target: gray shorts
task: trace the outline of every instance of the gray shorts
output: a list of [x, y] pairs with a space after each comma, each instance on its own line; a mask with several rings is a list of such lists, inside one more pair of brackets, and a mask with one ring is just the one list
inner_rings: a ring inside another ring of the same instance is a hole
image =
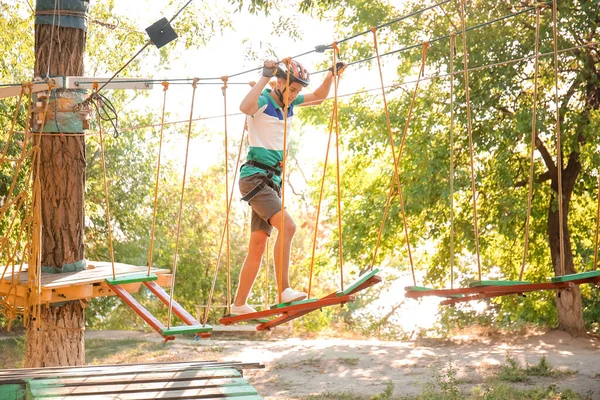
[[[280, 186], [269, 180], [267, 186], [265, 187], [248, 202], [252, 209], [251, 224], [251, 232], [262, 230], [270, 236], [273, 228], [269, 221], [274, 215], [281, 211], [281, 191]], [[247, 194], [258, 185], [265, 181], [262, 174], [256, 174], [239, 179], [239, 188], [243, 198]]]

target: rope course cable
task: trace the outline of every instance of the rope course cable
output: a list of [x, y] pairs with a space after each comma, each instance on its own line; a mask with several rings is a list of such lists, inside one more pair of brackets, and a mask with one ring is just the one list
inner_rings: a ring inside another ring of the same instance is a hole
[[539, 67], [539, 38], [541, 13], [542, 7], [537, 7], [536, 14], [535, 44], [534, 73], [534, 87], [532, 111], [532, 127], [530, 153], [530, 163], [528, 189], [527, 206], [524, 241], [524, 250], [522, 263], [519, 275], [519, 281], [522, 281], [525, 269], [527, 259], [529, 238], [530, 219], [533, 194], [533, 180], [534, 166], [535, 142], [537, 135], [536, 123], [537, 121], [537, 105], [538, 89]]
[[471, 192], [473, 207], [473, 223], [475, 242], [478, 271], [478, 277], [481, 282], [482, 276], [482, 272], [479, 239], [479, 234], [477, 212], [477, 195], [475, 179], [474, 150], [472, 128], [471, 105], [468, 66], [468, 51], [465, 25], [466, 1], [464, 0], [460, 0], [460, 10], [461, 24], [463, 32], [462, 36], [463, 46], [463, 54], [464, 74], [466, 105], [467, 130], [469, 141], [470, 166], [471, 174]]

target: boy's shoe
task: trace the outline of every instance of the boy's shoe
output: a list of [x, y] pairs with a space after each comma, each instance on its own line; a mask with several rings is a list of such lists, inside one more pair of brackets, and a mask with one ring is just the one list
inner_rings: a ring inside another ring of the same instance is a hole
[[296, 291], [290, 288], [287, 288], [282, 292], [281, 297], [281, 303], [286, 303], [295, 302], [299, 301], [304, 300], [308, 297], [307, 293], [303, 292]]
[[243, 315], [247, 314], [256, 313], [257, 311], [253, 308], [247, 304], [243, 304], [245, 305], [239, 306], [231, 305], [230, 309], [230, 313], [233, 315]]

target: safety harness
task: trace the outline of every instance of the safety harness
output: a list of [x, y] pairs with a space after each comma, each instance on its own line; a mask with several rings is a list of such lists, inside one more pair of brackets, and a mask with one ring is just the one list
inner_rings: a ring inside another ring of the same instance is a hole
[[251, 200], [260, 192], [267, 187], [272, 187], [276, 185], [272, 179], [274, 175], [281, 176], [281, 170], [276, 167], [271, 166], [254, 160], [249, 160], [240, 167], [242, 168], [245, 166], [251, 166], [259, 168], [264, 170], [268, 173], [265, 175], [261, 175], [261, 181], [240, 200], [248, 202]]

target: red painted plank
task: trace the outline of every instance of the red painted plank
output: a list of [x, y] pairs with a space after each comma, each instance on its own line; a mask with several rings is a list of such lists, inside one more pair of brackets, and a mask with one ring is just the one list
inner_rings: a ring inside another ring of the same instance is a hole
[[[173, 300], [172, 303], [172, 309], [175, 314], [187, 325], [199, 325], [200, 323], [179, 304]], [[159, 286], [156, 282], [152, 281], [148, 281], [143, 284], [157, 297], [168, 307], [170, 298], [164, 289]]]
[[[128, 306], [154, 329], [162, 335], [162, 330], [166, 329], [164, 325], [159, 321], [140, 304], [125, 290], [119, 285], [115, 285], [110, 287]], [[172, 340], [173, 336], [166, 336], [165, 339], [168, 340]]]
[[[267, 330], [284, 323], [303, 316], [310, 312], [316, 309], [310, 309], [308, 310], [304, 310], [297, 312], [291, 312], [287, 314], [282, 315], [267, 322], [257, 326], [257, 330]], [[382, 281], [382, 278], [376, 275], [375, 275], [360, 285], [350, 292], [351, 295], [358, 292], [370, 287]], [[337, 292], [334, 292], [322, 298], [321, 300], [326, 299], [337, 298]]]
[[293, 305], [276, 309], [271, 309], [249, 314], [225, 317], [220, 319], [220, 324], [229, 325], [235, 323], [254, 319], [267, 317], [275, 315], [301, 311], [306, 310], [311, 311], [325, 306], [337, 304], [354, 301], [355, 297], [352, 295], [347, 295], [334, 298], [326, 298], [318, 300], [315, 302]]

